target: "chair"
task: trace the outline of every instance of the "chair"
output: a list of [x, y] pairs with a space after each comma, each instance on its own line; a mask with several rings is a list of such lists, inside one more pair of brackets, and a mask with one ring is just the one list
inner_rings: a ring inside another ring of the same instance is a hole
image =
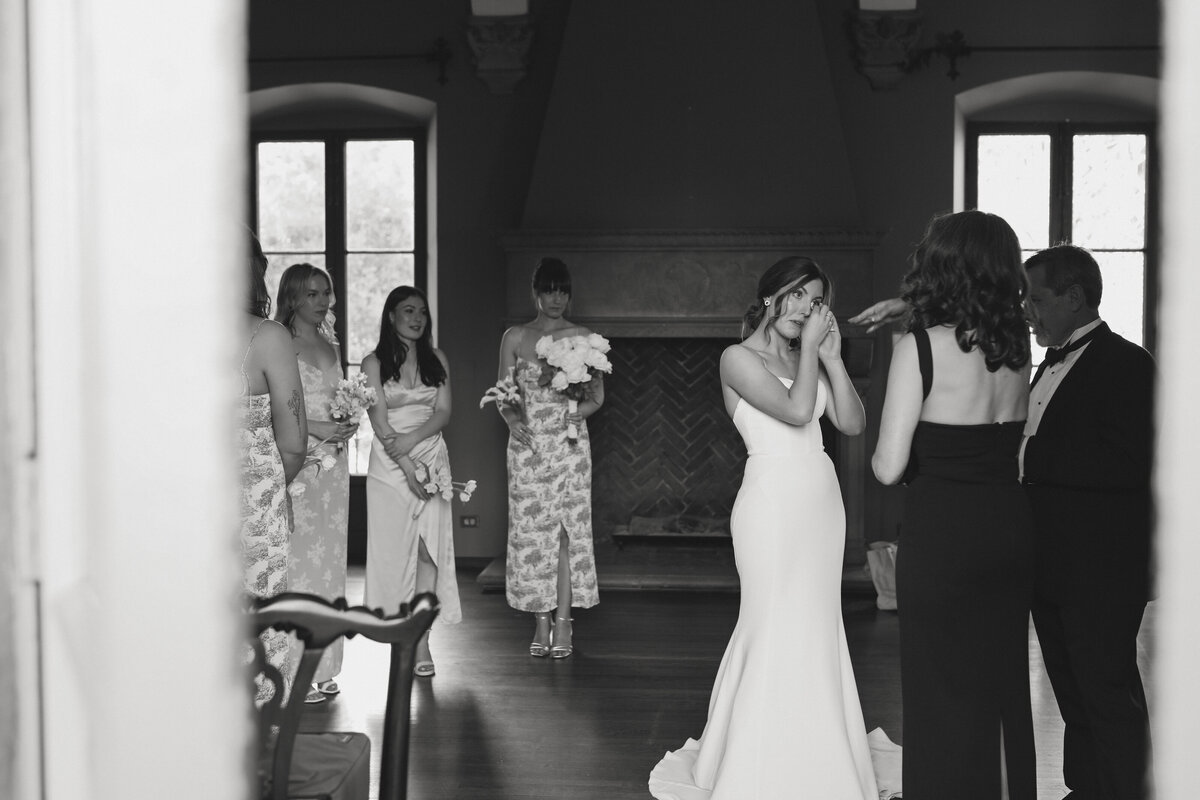
[[[361, 606], [347, 607], [344, 598], [332, 603], [314, 595], [288, 592], [255, 601], [249, 612], [258, 672], [277, 689], [259, 712], [259, 773], [261, 796], [266, 800], [295, 800], [306, 797], [339, 800], [328, 786], [351, 774], [351, 784], [361, 786], [358, 796], [365, 800], [368, 780], [370, 741], [363, 733], [298, 733], [306, 687], [311, 683], [324, 649], [340, 638], [360, 634], [375, 641], [392, 645], [382, 746], [379, 800], [403, 800], [406, 794], [410, 706], [415, 649], [418, 639], [428, 630], [439, 610], [437, 597], [430, 593], [418, 594], [410, 605], [401, 607], [399, 614], [387, 617]], [[282, 700], [283, 676], [266, 662], [259, 634], [269, 628], [295, 632], [305, 646], [289, 698]]]

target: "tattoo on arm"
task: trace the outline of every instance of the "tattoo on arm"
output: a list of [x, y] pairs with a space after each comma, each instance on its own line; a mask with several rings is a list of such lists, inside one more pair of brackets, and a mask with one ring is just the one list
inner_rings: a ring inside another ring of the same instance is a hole
[[302, 396], [298, 390], [293, 390], [292, 396], [288, 402], [288, 406], [293, 414], [299, 431], [301, 425], [301, 420], [300, 418], [302, 406]]

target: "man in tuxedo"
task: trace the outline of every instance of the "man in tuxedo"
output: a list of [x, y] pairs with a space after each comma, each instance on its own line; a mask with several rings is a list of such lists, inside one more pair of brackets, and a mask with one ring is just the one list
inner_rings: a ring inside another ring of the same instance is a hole
[[1024, 263], [1030, 283], [1028, 315], [1039, 345], [1051, 347], [1033, 379], [1021, 458], [1022, 478], [1033, 508], [1036, 532], [1035, 595], [1032, 613], [1043, 656], [1065, 725], [1063, 774], [1072, 800], [1134, 800], [1146, 797], [1149, 756], [1148, 711], [1137, 663], [1137, 636], [1151, 590], [1151, 480], [1155, 362], [1145, 350], [1114, 333], [1098, 316], [1102, 287], [1099, 268], [1088, 250], [1061, 244], [1035, 254]]
[[[1140, 800], [1146, 797], [1150, 755], [1147, 705], [1136, 660], [1137, 636], [1151, 591], [1151, 478], [1155, 362], [1145, 350], [1116, 334], [1098, 317], [1103, 285], [1098, 266], [1088, 250], [1063, 244], [1036, 253], [1024, 263], [1030, 284], [1027, 314], [1039, 344], [1051, 347], [1033, 379], [1020, 466], [1034, 514], [1036, 559], [1033, 617], [1044, 659], [1065, 724], [1063, 770], [1070, 800]], [[875, 303], [849, 320], [870, 332], [902, 319], [910, 309], [897, 297]]]

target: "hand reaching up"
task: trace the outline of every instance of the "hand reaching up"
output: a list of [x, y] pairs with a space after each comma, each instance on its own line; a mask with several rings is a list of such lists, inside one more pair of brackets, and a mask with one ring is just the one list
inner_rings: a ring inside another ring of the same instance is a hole
[[869, 334], [884, 326], [901, 320], [909, 311], [908, 305], [899, 298], [890, 298], [878, 302], [870, 306], [848, 320], [851, 324], [868, 325], [866, 330]]

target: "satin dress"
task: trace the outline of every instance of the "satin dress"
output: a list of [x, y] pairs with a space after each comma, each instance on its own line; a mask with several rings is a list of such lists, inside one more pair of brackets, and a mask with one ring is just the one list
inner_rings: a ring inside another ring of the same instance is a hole
[[[372, 443], [366, 483], [368, 532], [364, 603], [371, 608], [380, 608], [388, 615], [397, 613], [401, 604], [410, 602], [415, 593], [419, 541], [423, 543], [437, 567], [435, 592], [441, 606], [435, 624], [453, 624], [462, 620], [455, 565], [451, 502], [436, 494], [424, 502], [410, 490], [403, 471], [387, 454], [377, 437]], [[417, 429], [433, 415], [439, 389], [421, 384], [409, 389], [390, 379], [383, 387], [389, 423], [397, 433], [407, 433]], [[440, 432], [416, 444], [409, 456], [430, 467], [449, 464], [445, 441]]]

